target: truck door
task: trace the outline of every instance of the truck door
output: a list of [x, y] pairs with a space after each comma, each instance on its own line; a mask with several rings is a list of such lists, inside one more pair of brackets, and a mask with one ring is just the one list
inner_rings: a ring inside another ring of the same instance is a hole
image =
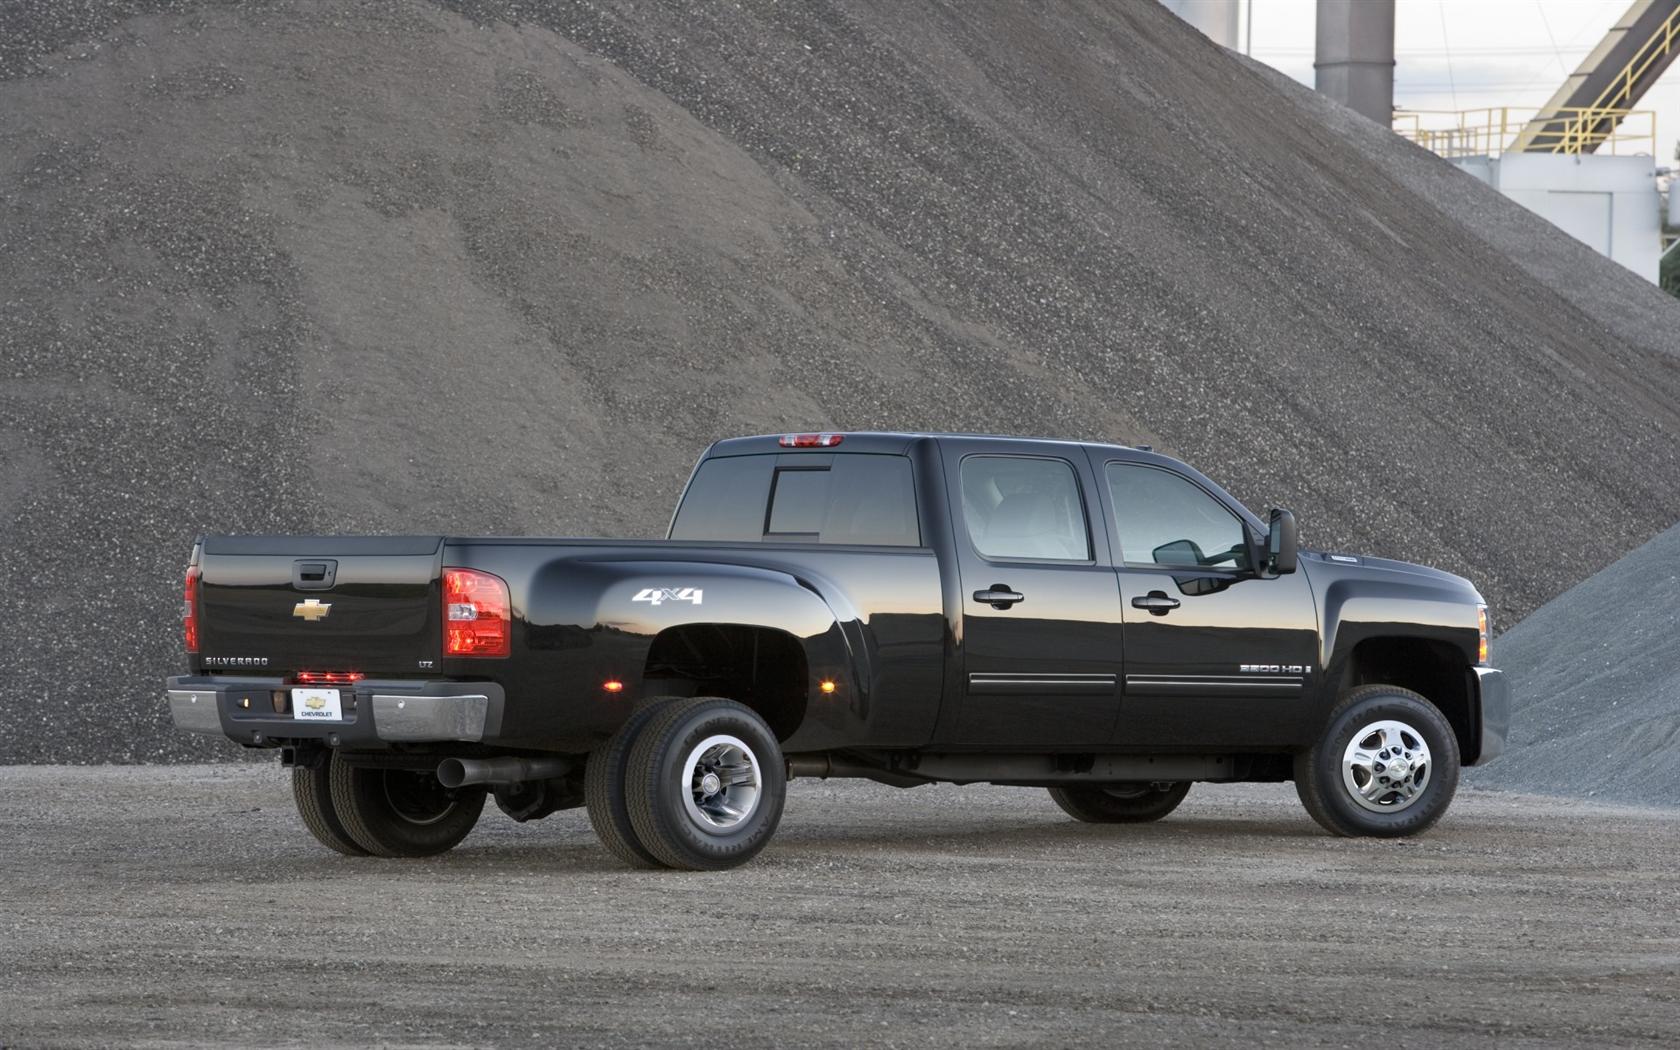
[[1254, 571], [1246, 521], [1200, 481], [1162, 464], [1111, 458], [1102, 463], [1102, 483], [1125, 625], [1122, 711], [1113, 740], [1116, 745], [1248, 746], [1295, 743], [1308, 697], [1317, 691], [1317, 615], [1311, 588], [1303, 572], [1268, 578]]
[[1002, 749], [1091, 746], [1109, 739], [1117, 714], [1123, 621], [1111, 569], [1106, 567], [1107, 539], [1090, 525], [1096, 520], [1095, 486], [1088, 459], [1076, 449], [1068, 456], [1064, 446], [1044, 445], [1045, 455], [1019, 454], [1021, 443], [1011, 443], [1007, 454], [996, 443], [943, 439], [961, 587], [962, 698], [951, 743]]

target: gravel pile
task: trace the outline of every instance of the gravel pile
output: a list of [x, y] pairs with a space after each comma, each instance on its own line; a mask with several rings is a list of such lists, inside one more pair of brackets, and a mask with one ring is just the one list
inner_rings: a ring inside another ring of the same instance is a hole
[[[692, 459], [716, 436], [800, 428], [947, 428], [1151, 442], [1193, 461], [1253, 504], [1292, 506], [1310, 543], [1435, 563], [1475, 578], [1508, 623], [1680, 518], [1680, 305], [1417, 150], [1218, 50], [1156, 5], [817, 3], [198, 3], [25, 0], [0, 7], [0, 509], [0, 618], [0, 761], [157, 760], [227, 754], [168, 732], [158, 684], [178, 662], [179, 577], [197, 531], [369, 530], [645, 535], [661, 532]], [[1507, 240], [1544, 258], [1511, 262]], [[1487, 212], [1503, 233], [1464, 225]]]
[[1667, 806], [1680, 805], [1680, 663], [1673, 648], [1680, 635], [1680, 527], [1672, 528], [1541, 608], [1494, 642], [1495, 663], [1509, 669], [1515, 694], [1514, 725], [1508, 753], [1484, 769], [1470, 771], [1473, 786]]

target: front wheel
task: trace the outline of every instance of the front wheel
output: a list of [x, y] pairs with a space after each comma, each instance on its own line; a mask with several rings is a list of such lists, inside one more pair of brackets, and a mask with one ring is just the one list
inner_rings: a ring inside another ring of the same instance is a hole
[[777, 739], [757, 714], [733, 700], [703, 697], [675, 701], [661, 708], [637, 736], [626, 767], [627, 808], [639, 843], [658, 861], [674, 869], [719, 870], [743, 864], [763, 849], [777, 829], [785, 800], [786, 770]]
[[432, 772], [355, 766], [335, 751], [330, 760], [330, 786], [333, 809], [342, 827], [363, 850], [377, 857], [420, 857], [440, 854], [454, 848], [474, 827], [484, 806], [487, 792], [483, 786], [444, 787]]
[[1187, 782], [1127, 782], [1100, 784], [1080, 784], [1049, 788], [1049, 794], [1059, 807], [1077, 820], [1093, 823], [1122, 823], [1147, 822], [1161, 819], [1177, 808], [1189, 791], [1191, 784]]
[[1295, 757], [1295, 781], [1298, 795], [1311, 816], [1325, 829], [1342, 836], [1402, 837], [1423, 831], [1440, 819], [1453, 799], [1459, 778], [1460, 758], [1455, 732], [1438, 709], [1418, 693], [1393, 686], [1371, 685], [1351, 690], [1332, 714], [1326, 729], [1312, 749]]

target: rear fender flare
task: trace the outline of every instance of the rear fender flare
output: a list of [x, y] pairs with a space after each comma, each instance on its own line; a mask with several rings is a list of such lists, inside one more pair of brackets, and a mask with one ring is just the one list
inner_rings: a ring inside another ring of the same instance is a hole
[[[533, 602], [559, 602], [568, 609], [544, 609], [538, 618], [547, 622], [595, 625], [587, 630], [623, 639], [625, 663], [635, 662], [621, 676], [627, 689], [640, 690], [640, 670], [656, 636], [673, 627], [704, 624], [733, 625], [773, 629], [791, 635], [805, 652], [810, 690], [826, 677], [855, 694], [863, 680], [839, 616], [813, 586], [788, 573], [759, 567], [688, 561], [626, 560], [568, 561], [546, 568], [532, 586]], [[541, 579], [551, 571], [555, 579]]]

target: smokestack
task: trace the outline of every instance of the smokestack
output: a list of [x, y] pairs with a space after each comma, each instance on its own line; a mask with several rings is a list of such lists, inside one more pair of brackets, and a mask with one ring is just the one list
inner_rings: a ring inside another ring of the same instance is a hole
[[1395, 0], [1317, 0], [1315, 89], [1385, 127], [1391, 125], [1393, 107]]

